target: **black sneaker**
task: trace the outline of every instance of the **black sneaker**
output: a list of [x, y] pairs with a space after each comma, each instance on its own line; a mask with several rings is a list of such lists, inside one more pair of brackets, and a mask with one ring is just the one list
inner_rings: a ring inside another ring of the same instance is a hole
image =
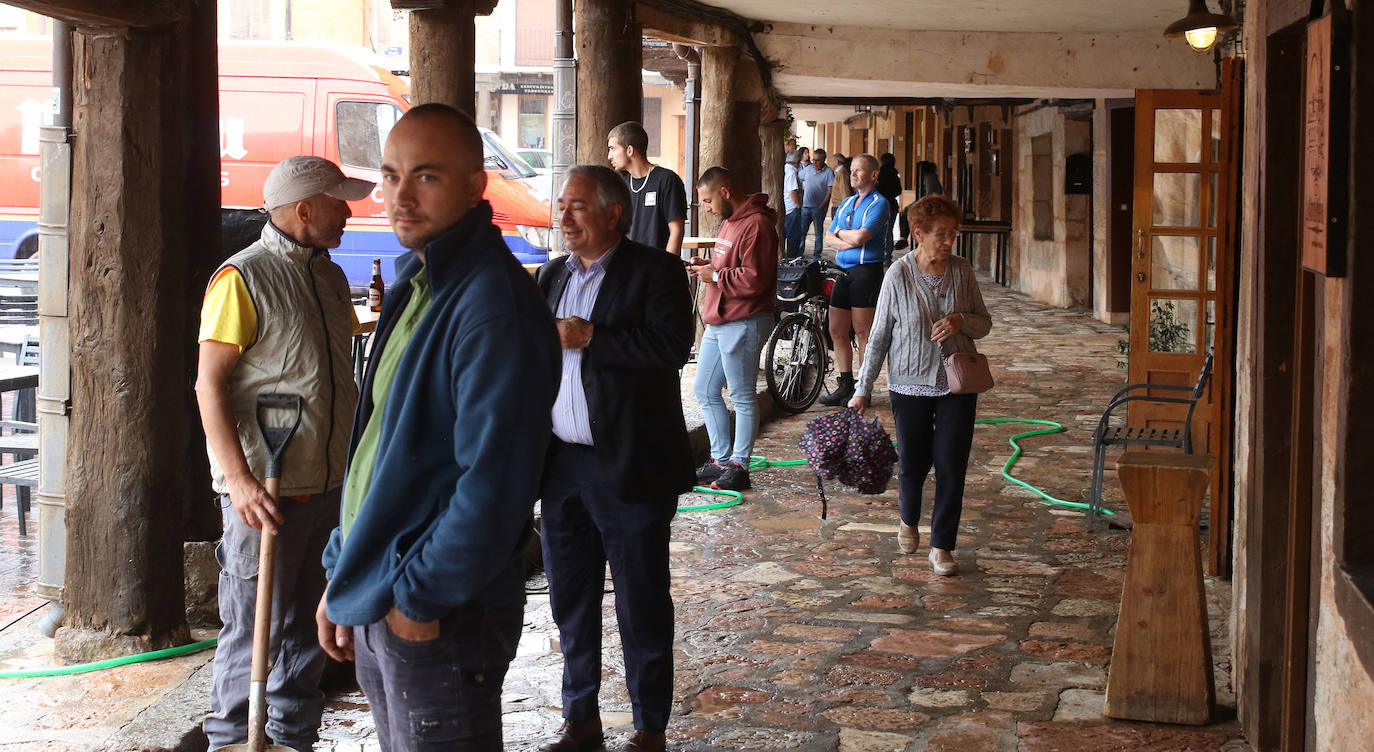
[[696, 470], [696, 478], [698, 485], [704, 486], [708, 486], [724, 473], [725, 468], [711, 460], [708, 461]]
[[836, 389], [831, 394], [820, 399], [821, 404], [827, 406], [845, 406], [853, 396], [855, 391], [855, 382], [852, 378], [846, 379], [842, 376], [838, 381]]
[[894, 245], [894, 250], [905, 250], [908, 246], [908, 240], [904, 238], [898, 240]]
[[711, 487], [718, 490], [724, 490], [741, 491], [749, 489], [751, 485], [748, 469], [736, 462], [731, 462], [724, 467], [722, 472], [714, 482]]

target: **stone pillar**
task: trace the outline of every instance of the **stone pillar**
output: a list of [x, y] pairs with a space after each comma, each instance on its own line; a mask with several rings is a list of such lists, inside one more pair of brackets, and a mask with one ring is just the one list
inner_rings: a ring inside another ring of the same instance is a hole
[[56, 632], [55, 652], [63, 662], [80, 662], [168, 647], [188, 642], [183, 590], [183, 512], [189, 503], [208, 503], [208, 489], [192, 489], [188, 477], [205, 464], [204, 446], [188, 428], [197, 424], [193, 393], [195, 333], [200, 292], [219, 246], [219, 210], [215, 8], [212, 4], [188, 4], [190, 19], [174, 27], [121, 30], [79, 28], [75, 41], [74, 138], [70, 223], [71, 411], [67, 464], [66, 626]]
[[607, 164], [607, 137], [611, 129], [622, 122], [642, 120], [642, 28], [633, 21], [632, 4], [627, 0], [578, 0], [574, 6], [577, 59], [577, 162], [582, 163]]
[[[702, 171], [714, 166], [724, 166], [733, 173], [737, 188], [751, 194], [761, 189], [760, 139], [756, 138], [742, 138], [741, 134], [758, 133], [760, 121], [760, 106], [763, 96], [757, 65], [750, 58], [742, 58], [736, 47], [703, 47], [702, 52], [702, 83], [700, 166]], [[714, 235], [719, 229], [719, 220], [709, 215], [702, 215], [700, 235]]]
[[452, 0], [448, 8], [412, 11], [409, 20], [412, 104], [438, 102], [450, 105], [463, 112], [473, 116], [476, 90], [475, 79], [475, 31], [472, 0]]

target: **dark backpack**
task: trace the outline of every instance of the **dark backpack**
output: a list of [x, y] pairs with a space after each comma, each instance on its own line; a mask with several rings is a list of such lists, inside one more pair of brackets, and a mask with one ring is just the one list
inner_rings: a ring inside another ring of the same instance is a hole
[[892, 475], [897, 453], [888, 435], [882, 428], [879, 420], [865, 421], [859, 412], [850, 407], [812, 418], [807, 425], [799, 442], [799, 447], [815, 472], [822, 503], [821, 519], [827, 518], [828, 505], [822, 479], [838, 479], [843, 484], [855, 487], [861, 494], [876, 494], [884, 492]]

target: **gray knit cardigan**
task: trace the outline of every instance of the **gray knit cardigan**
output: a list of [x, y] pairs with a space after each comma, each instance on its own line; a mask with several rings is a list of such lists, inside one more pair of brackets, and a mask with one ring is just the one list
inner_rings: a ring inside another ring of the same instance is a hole
[[[944, 353], [977, 351], [972, 340], [984, 337], [991, 329], [992, 321], [983, 301], [974, 272], [966, 259], [956, 256], [947, 258], [941, 294], [937, 295], [922, 278], [912, 252], [890, 264], [883, 281], [862, 366], [857, 379], [856, 394], [869, 397], [885, 358], [888, 362], [888, 384], [933, 386], [936, 382]], [[961, 331], [951, 336], [941, 345], [931, 341], [930, 323], [923, 315], [916, 294], [922, 295], [935, 321], [956, 312], [963, 314], [964, 322]], [[902, 269], [908, 265], [909, 274]]]

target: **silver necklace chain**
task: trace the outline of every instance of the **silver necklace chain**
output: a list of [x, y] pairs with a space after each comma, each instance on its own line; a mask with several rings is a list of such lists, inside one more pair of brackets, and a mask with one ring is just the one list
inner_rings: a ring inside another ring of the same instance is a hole
[[634, 178], [633, 174], [629, 175], [630, 188], [633, 194], [640, 194], [647, 186], [647, 182], [653, 170], [656, 166], [651, 166], [650, 171], [646, 174], [640, 187], [636, 189], [633, 184]]

